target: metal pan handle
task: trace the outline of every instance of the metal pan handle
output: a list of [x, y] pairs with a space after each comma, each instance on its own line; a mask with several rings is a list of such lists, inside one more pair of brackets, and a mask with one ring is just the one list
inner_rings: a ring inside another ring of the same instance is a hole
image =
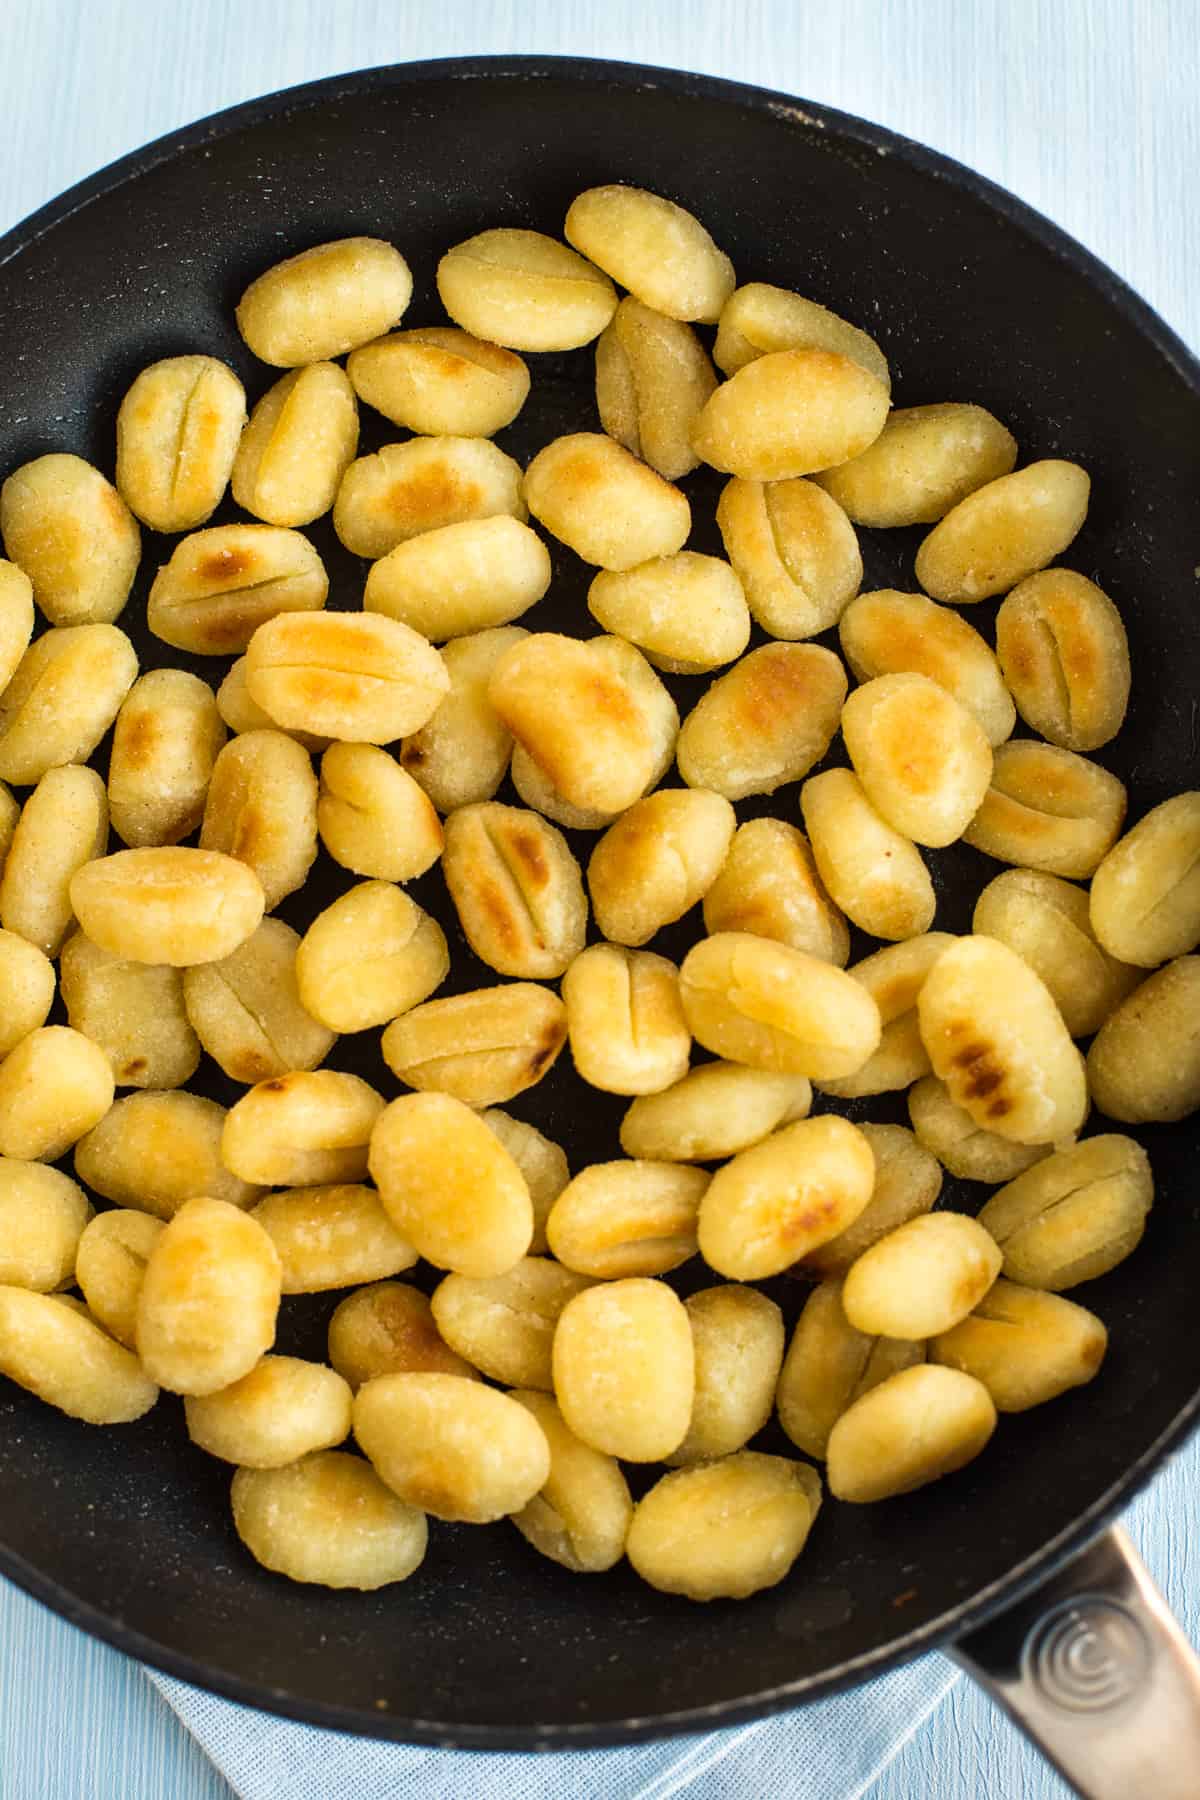
[[1085, 1800], [1196, 1800], [1200, 1793], [1200, 1660], [1184, 1637], [1123, 1529], [1107, 1531], [1033, 1594], [956, 1644], [951, 1653], [1013, 1717]]

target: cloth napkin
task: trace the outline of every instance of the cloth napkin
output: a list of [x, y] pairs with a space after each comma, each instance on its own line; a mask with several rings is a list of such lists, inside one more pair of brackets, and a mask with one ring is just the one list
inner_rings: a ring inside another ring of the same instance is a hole
[[[389, 1744], [306, 1727], [254, 1712], [148, 1670], [149, 1676], [243, 1800], [460, 1800], [473, 1793], [505, 1800], [663, 1800], [682, 1795], [691, 1800], [853, 1800], [866, 1793], [880, 1772], [944, 1699], [959, 1676], [950, 1660], [934, 1653], [857, 1689], [756, 1724], [692, 1737], [610, 1750], [529, 1755], [465, 1753]], [[1192, 1642], [1200, 1644], [1200, 1443], [1199, 1437], [1183, 1448], [1122, 1520]]]

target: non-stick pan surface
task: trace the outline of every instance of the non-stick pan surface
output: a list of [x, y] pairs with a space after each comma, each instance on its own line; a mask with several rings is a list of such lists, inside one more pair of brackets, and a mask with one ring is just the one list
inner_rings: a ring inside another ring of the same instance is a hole
[[[439, 318], [432, 272], [443, 248], [490, 224], [558, 230], [572, 195], [598, 181], [646, 184], [698, 212], [740, 272], [801, 290], [868, 327], [890, 355], [898, 403], [967, 398], [995, 410], [1017, 433], [1023, 456], [1077, 457], [1093, 474], [1092, 514], [1067, 559], [1115, 596], [1129, 625], [1136, 682], [1127, 728], [1100, 760], [1131, 783], [1134, 816], [1196, 778], [1200, 560], [1200, 369], [1162, 323], [1108, 272], [1050, 225], [974, 175], [870, 125], [769, 93], [663, 71], [582, 62], [509, 60], [424, 64], [344, 77], [250, 104], [163, 140], [77, 188], [0, 242], [0, 473], [44, 450], [73, 449], [111, 470], [115, 406], [134, 372], [156, 356], [202, 349], [230, 359], [256, 398], [272, 377], [248, 357], [232, 326], [232, 305], [250, 278], [284, 254], [347, 233], [379, 233], [401, 246], [417, 278], [407, 325]], [[1191, 1124], [1147, 1132], [1159, 1198], [1139, 1254], [1081, 1296], [1111, 1327], [1109, 1363], [1091, 1388], [1002, 1425], [986, 1454], [953, 1481], [872, 1509], [828, 1505], [792, 1577], [748, 1603], [698, 1606], [656, 1594], [626, 1570], [581, 1580], [540, 1559], [511, 1529], [434, 1526], [427, 1564], [411, 1582], [366, 1597], [293, 1586], [253, 1565], [231, 1530], [227, 1470], [189, 1445], [175, 1399], [126, 1429], [93, 1430], [0, 1387], [0, 1569], [67, 1616], [136, 1656], [235, 1698], [345, 1730], [482, 1747], [604, 1742], [735, 1720], [860, 1679], [970, 1626], [1046, 1571], [1126, 1499], [1200, 1412], [1198, 1134]], [[565, 1059], [516, 1109], [565, 1142], [574, 1166], [612, 1156], [621, 1104], [579, 1087]], [[522, 459], [554, 433], [592, 420], [590, 351], [533, 359], [533, 398], [502, 442]], [[941, 926], [967, 929], [972, 898], [997, 867], [963, 848], [937, 855]], [[588, 632], [582, 565], [556, 551], [556, 584], [526, 625]], [[865, 534], [866, 586], [911, 586], [915, 533]], [[148, 538], [140, 583], [123, 621], [147, 665], [185, 660], [144, 633], [140, 603], [169, 543]], [[287, 1304], [280, 1347], [320, 1354], [332, 1295]], [[364, 573], [323, 523], [313, 534], [333, 573], [333, 605], [356, 606]], [[715, 548], [715, 476], [689, 477], [700, 548]], [[333, 1060], [396, 1088], [371, 1048], [343, 1039]], [[456, 985], [487, 981], [453, 928]], [[795, 790], [738, 809], [797, 819]], [[436, 870], [415, 891], [453, 927]], [[297, 924], [328, 902], [332, 886], [282, 909]], [[783, 1279], [771, 1287], [793, 1318], [805, 1290]], [[976, 1207], [984, 1192], [958, 1186], [951, 1203]], [[901, 1118], [894, 1103], [850, 1110]], [[688, 920], [667, 953], [697, 933]], [[677, 683], [686, 705], [703, 684]], [[988, 630], [993, 606], [970, 614]]]

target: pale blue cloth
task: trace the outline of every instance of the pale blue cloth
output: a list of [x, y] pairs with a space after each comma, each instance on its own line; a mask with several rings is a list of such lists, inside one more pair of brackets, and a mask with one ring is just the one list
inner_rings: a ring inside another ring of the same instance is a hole
[[[750, 1726], [689, 1738], [599, 1752], [485, 1756], [384, 1744], [308, 1728], [258, 1714], [157, 1674], [150, 1676], [243, 1800], [460, 1800], [481, 1788], [505, 1800], [657, 1800], [686, 1794], [688, 1800], [852, 1800], [862, 1795], [943, 1700], [958, 1677], [951, 1661], [935, 1653], [857, 1689]], [[1191, 1640], [1200, 1645], [1200, 1438], [1181, 1451], [1122, 1520]]]

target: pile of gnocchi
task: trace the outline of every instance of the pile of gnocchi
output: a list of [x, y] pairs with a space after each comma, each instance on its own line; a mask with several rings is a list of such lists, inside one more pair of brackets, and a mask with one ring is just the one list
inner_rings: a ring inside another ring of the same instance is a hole
[[[293, 1580], [369, 1590], [409, 1577], [425, 1556], [428, 1519], [512, 1523], [537, 1552], [580, 1574], [629, 1563], [652, 1586], [697, 1600], [745, 1597], [786, 1577], [823, 1500], [871, 1504], [953, 1473], [984, 1449], [1001, 1414], [1046, 1403], [1098, 1373], [1106, 1327], [1065, 1292], [1107, 1273], [1138, 1246], [1154, 1194], [1146, 1151], [1119, 1130], [1081, 1136], [1091, 1105], [1118, 1125], [1180, 1119], [1200, 1105], [1200, 792], [1170, 798], [1126, 832], [1123, 783], [1090, 757], [1121, 728], [1131, 677], [1121, 613], [1094, 581], [1060, 564], [1087, 515], [1089, 476], [1069, 460], [1028, 463], [1001, 420], [965, 401], [892, 408], [887, 358], [867, 333], [799, 294], [737, 277], [698, 219], [663, 197], [612, 185], [577, 197], [560, 240], [530, 229], [487, 229], [442, 257], [436, 284], [450, 324], [398, 330], [413, 284], [401, 253], [371, 237], [320, 244], [260, 274], [236, 308], [248, 350], [279, 374], [250, 410], [235, 371], [207, 353], [171, 357], [141, 371], [119, 407], [114, 480], [73, 454], [45, 454], [7, 474], [0, 515], [0, 1372], [77, 1420], [116, 1426], [179, 1394], [193, 1442], [231, 1466], [234, 1527], [257, 1561]], [[527, 401], [531, 356], [594, 348], [598, 424], [547, 442], [524, 468], [493, 442]], [[570, 1172], [567, 1151], [509, 1107], [567, 1050], [581, 1084], [627, 1102], [611, 1158]], [[961, 840], [1005, 867], [980, 892], [969, 935], [939, 931], [930, 853]], [[140, 665], [119, 619], [140, 564], [142, 527], [177, 538], [148, 590], [148, 632], [217, 674]], [[550, 538], [595, 570], [576, 635], [517, 624], [551, 589]], [[911, 591], [865, 591], [858, 532], [924, 526]], [[337, 1292], [325, 1363], [273, 1352], [283, 1297]], [[446, 917], [497, 981], [443, 994], [456, 945], [405, 884], [443, 882]], [[715, 513], [725, 556], [695, 552], [685, 478], [703, 464], [726, 478]], [[303, 528], [326, 516], [364, 578], [336, 611], [324, 562]], [[299, 933], [275, 914], [322, 856], [342, 891]], [[378, 1042], [394, 1091], [326, 1063], [341, 1036]], [[813, 1284], [792, 1333], [761, 1283], [788, 1271]], [[977, 1215], [937, 1207], [944, 1172], [994, 1189]], [[230, 1106], [188, 1089], [205, 1059], [241, 1092]], [[716, 1279], [683, 1299], [666, 1278], [699, 1256]], [[910, 1126], [861, 1118], [874, 1097], [907, 1095]], [[360, 455], [360, 406], [404, 435]], [[963, 610], [1001, 595], [993, 648]], [[796, 1456], [748, 1448], [775, 1416]], [[653, 945], [681, 921], [691, 947], [675, 962]], [[228, 493], [242, 522], [207, 524]], [[851, 960], [851, 928], [882, 944]]]

